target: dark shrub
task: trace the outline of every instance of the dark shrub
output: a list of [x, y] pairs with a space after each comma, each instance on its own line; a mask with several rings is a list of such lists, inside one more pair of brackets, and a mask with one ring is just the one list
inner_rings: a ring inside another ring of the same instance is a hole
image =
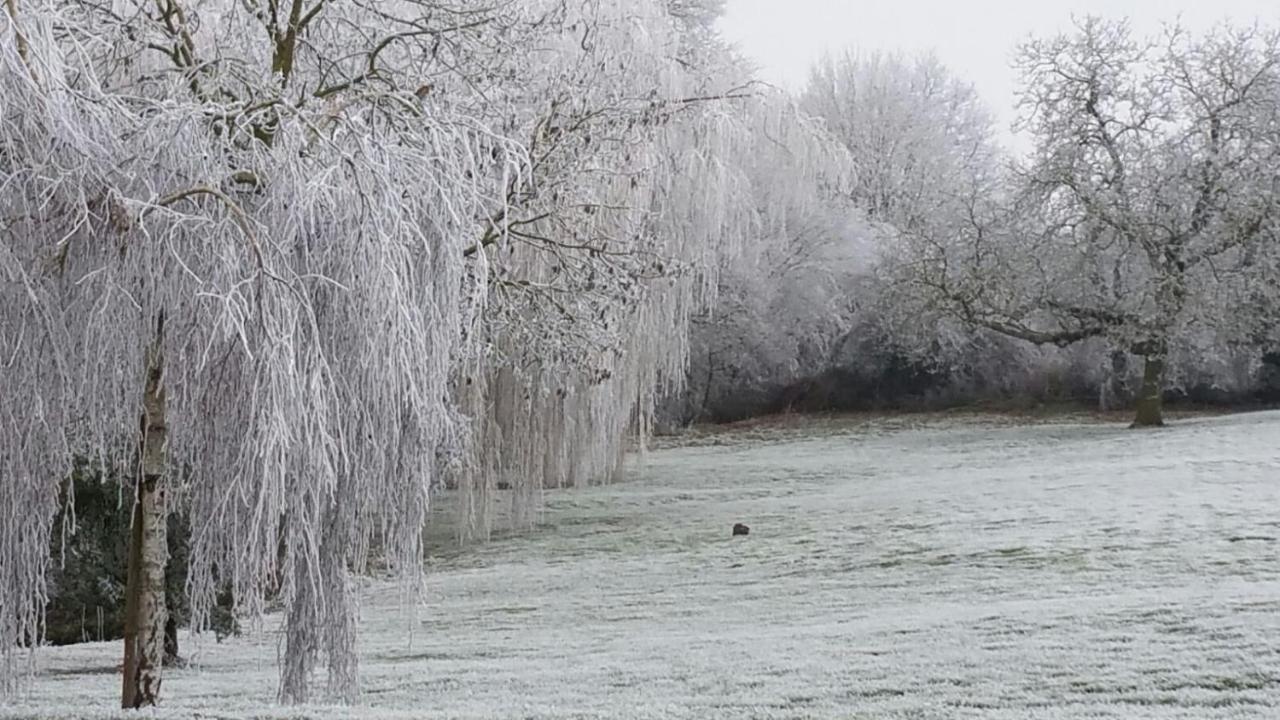
[[[100, 465], [81, 460], [65, 482], [62, 509], [55, 521], [50, 550], [53, 559], [49, 601], [46, 611], [46, 641], [55, 645], [120, 639], [123, 635], [125, 591], [132, 496], [128, 485], [122, 486], [119, 474], [110, 470], [104, 473]], [[190, 529], [186, 516], [176, 512], [168, 517], [169, 560], [166, 572], [166, 599], [170, 617], [166, 653], [176, 657], [176, 628], [188, 624], [189, 610], [185, 593], [189, 551]], [[218, 638], [239, 632], [228, 596], [220, 597], [211, 623]], [[67, 491], [72, 491], [73, 501], [67, 504]]]

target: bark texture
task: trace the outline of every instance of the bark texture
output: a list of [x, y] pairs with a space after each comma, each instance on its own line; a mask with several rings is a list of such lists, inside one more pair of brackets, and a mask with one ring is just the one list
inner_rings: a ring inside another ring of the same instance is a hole
[[163, 323], [161, 318], [153, 345], [149, 350], [140, 438], [139, 467], [131, 531], [125, 617], [122, 708], [130, 709], [156, 705], [159, 700], [167, 621], [165, 573], [168, 558], [166, 489], [165, 482], [167, 434], [164, 380]]

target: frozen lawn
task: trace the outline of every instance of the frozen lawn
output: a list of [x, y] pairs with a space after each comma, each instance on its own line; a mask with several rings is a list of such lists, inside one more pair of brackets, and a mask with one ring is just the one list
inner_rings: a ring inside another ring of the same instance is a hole
[[[363, 607], [363, 707], [274, 707], [276, 644], [272, 634], [200, 647], [193, 667], [167, 673], [163, 717], [717, 718], [1277, 718], [1280, 706], [1280, 413], [1183, 421], [1161, 432], [1133, 432], [1116, 425], [957, 422], [814, 424], [811, 432], [755, 430], [651, 453], [622, 486], [552, 494], [541, 531], [442, 558], [433, 564], [427, 601], [411, 637], [392, 590], [373, 584]], [[118, 643], [43, 651], [33, 688], [0, 716], [109, 717], [118, 692]], [[732, 524], [750, 524], [750, 537], [730, 538]]]

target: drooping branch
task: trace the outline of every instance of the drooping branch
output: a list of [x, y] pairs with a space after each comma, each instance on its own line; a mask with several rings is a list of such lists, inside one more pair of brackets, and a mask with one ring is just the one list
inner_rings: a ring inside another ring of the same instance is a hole
[[[206, 185], [198, 185], [157, 199], [155, 203], [156, 207], [167, 207], [189, 198], [205, 195], [213, 197], [223, 204], [229, 211], [248, 242], [260, 272], [268, 273], [265, 263], [261, 245], [246, 213], [234, 200], [221, 191]], [[250, 176], [240, 176], [247, 180]]]
[[18, 15], [17, 0], [5, 0], [5, 6], [11, 27], [13, 31], [16, 45], [19, 56], [30, 72], [34, 74], [34, 70], [31, 65], [30, 52], [30, 46], [20, 26]]

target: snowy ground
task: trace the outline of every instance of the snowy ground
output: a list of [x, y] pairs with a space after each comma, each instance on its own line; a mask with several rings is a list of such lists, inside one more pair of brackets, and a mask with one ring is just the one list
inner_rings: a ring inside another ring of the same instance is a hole
[[[1118, 425], [1058, 424], [1012, 427], [971, 420], [813, 425], [808, 431], [754, 431], [705, 439], [703, 445], [654, 451], [626, 485], [551, 495], [544, 528], [531, 537], [502, 540], [434, 563], [427, 606], [411, 634], [389, 589], [373, 585], [363, 608], [363, 708], [274, 707], [276, 643], [269, 635], [200, 647], [197, 667], [168, 673], [164, 717], [738, 718], [1278, 718], [1280, 705], [1280, 413], [1184, 421], [1160, 432], [1131, 432]], [[0, 716], [108, 717], [119, 690], [117, 643], [44, 651], [33, 687]], [[739, 520], [752, 526], [749, 538], [730, 538], [730, 526]]]

